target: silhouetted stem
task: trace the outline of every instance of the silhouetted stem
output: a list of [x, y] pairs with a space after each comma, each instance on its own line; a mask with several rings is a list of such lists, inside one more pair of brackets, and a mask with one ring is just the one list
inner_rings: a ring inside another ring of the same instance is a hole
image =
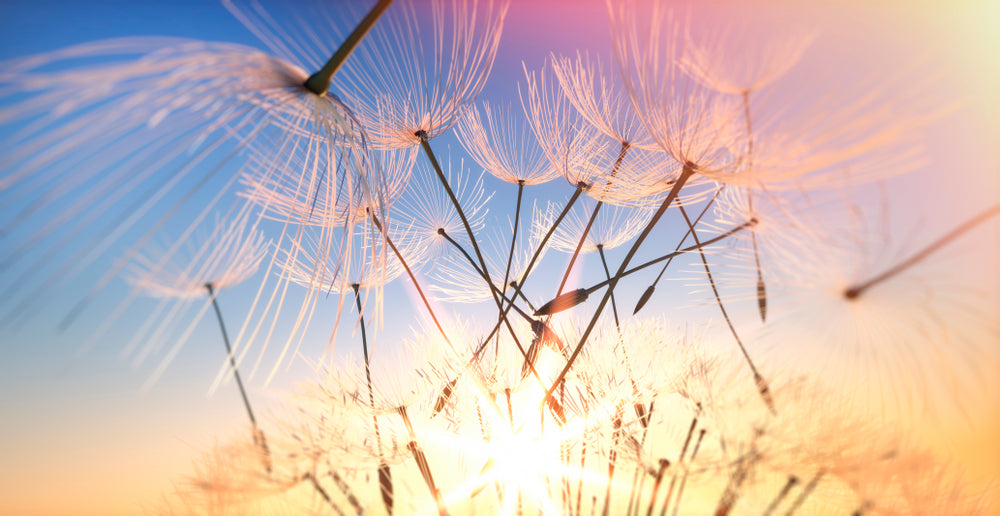
[[419, 139], [422, 147], [440, 181], [462, 222], [476, 256], [484, 278], [490, 286], [490, 294], [501, 314], [500, 316], [517, 344], [517, 337], [507, 318], [507, 313], [491, 282], [488, 268], [479, 247], [474, 233], [464, 211], [442, 170], [430, 145], [425, 131], [421, 130], [414, 133]]
[[[464, 256], [477, 275], [484, 280], [489, 288], [504, 301], [511, 303], [514, 301], [509, 299], [503, 294], [502, 290], [492, 283], [491, 279], [480, 269], [473, 259], [463, 247], [449, 235], [444, 228], [439, 228], [437, 232], [442, 236]], [[520, 308], [514, 305], [514, 309], [524, 318], [529, 322], [534, 319]]]
[[[766, 288], [763, 278], [756, 235], [756, 231], [751, 231], [751, 238], [756, 270], [757, 280], [757, 296], [759, 313], [762, 321], [766, 320], [767, 305]], [[747, 168], [752, 171], [753, 163], [753, 152], [754, 148], [753, 135], [750, 111], [749, 97], [750, 91], [742, 91], [742, 100], [746, 129], [747, 151], [746, 162], [747, 160]], [[749, 213], [753, 214], [753, 192], [749, 188], [747, 193]]]
[[[476, 237], [466, 216], [463, 209], [443, 172], [437, 159], [431, 147], [430, 147], [428, 138], [425, 132], [422, 130], [414, 134], [419, 138], [422, 147], [450, 200], [463, 224], [465, 230], [469, 238], [479, 264], [484, 275], [488, 280], [489, 276], [489, 271], [485, 261], [478, 245]], [[498, 308], [502, 308], [501, 302], [495, 296], [493, 296], [497, 303]], [[492, 288], [490, 293], [493, 294]]]
[[556, 297], [562, 294], [563, 290], [564, 289], [576, 260], [589, 233], [603, 204], [603, 201], [598, 201], [594, 208], [575, 249], [568, 264], [556, 293]]
[[411, 440], [407, 445], [417, 464], [423, 478], [436, 502], [440, 516], [447, 516], [447, 511], [440, 493], [435, 484], [432, 473], [425, 455], [418, 443], [416, 437], [411, 421], [407, 413], [406, 408], [401, 406], [397, 408], [397, 412], [403, 420]]
[[[369, 211], [376, 228], [382, 233], [385, 240], [405, 270], [434, 323], [437, 328], [446, 342], [451, 346], [451, 342], [436, 316], [434, 311], [415, 276], [401, 253], [389, 237], [387, 233], [373, 212]], [[445, 391], [444, 398], [439, 399], [435, 407], [434, 415], [447, 403], [447, 399], [453, 390], [457, 379], [452, 381]]]
[[342, 515], [345, 513], [335, 504], [326, 491], [319, 483], [317, 479], [310, 473], [306, 473], [303, 477], [304, 480], [309, 480], [314, 489], [321, 497], [337, 514]]
[[[517, 290], [516, 294], [523, 300], [526, 305], [530, 310], [535, 311], [536, 309], [524, 294], [518, 290]], [[511, 281], [510, 286], [517, 289], [517, 281]]]
[[519, 218], [523, 194], [524, 184], [524, 180], [518, 180], [518, 189], [515, 212], [515, 217], [509, 253], [504, 276], [504, 286], [508, 285], [510, 278], [510, 274], [519, 226]]
[[652, 516], [652, 512], [654, 507], [659, 488], [662, 482], [663, 475], [670, 464], [669, 460], [660, 458], [659, 463], [659, 467], [653, 486], [649, 504], [647, 511], [646, 516]]
[[820, 469], [806, 485], [785, 514], [785, 516], [792, 516], [805, 501], [816, 487], [821, 479], [825, 474], [825, 470]]
[[[521, 353], [527, 367], [532, 373], [544, 389], [545, 385], [534, 366], [533, 353], [532, 348], [526, 351], [514, 333], [513, 329], [506, 317], [503, 320], [507, 325], [517, 348]], [[472, 258], [443, 228], [439, 228], [437, 232], [461, 252], [477, 273], [486, 281], [487, 285], [495, 291], [500, 291], [492, 283], [482, 270], [480, 270]], [[538, 323], [531, 316], [515, 305], [511, 300], [511, 305], [517, 313], [530, 323]], [[489, 339], [483, 341], [483, 343], [475, 355], [476, 357]], [[504, 300], [508, 300], [500, 293]]]
[[[519, 226], [519, 218], [525, 183], [523, 179], [518, 181], [518, 190], [515, 208], [515, 216], [509, 253], [506, 265], [503, 284], [505, 290], [510, 281], [510, 273], [515, 249]], [[499, 336], [497, 336], [495, 349], [495, 353], [498, 352]], [[517, 299], [515, 295], [510, 302], [512, 303]], [[502, 322], [502, 318], [498, 318], [498, 324]]]
[[[773, 400], [770, 394], [769, 387], [766, 381], [758, 371], [734, 327], [722, 302], [704, 253], [703, 249], [699, 248], [699, 253], [711, 287], [715, 298], [727, 324], [739, 348], [750, 368], [753, 374], [755, 383], [759, 393], [768, 408], [772, 413], [776, 413]], [[691, 231], [691, 234], [696, 243], [700, 245], [699, 239], [696, 231], [683, 206], [679, 205], [680, 211]]]
[[547, 401], [556, 387], [562, 381], [566, 374], [573, 365], [589, 336], [608, 301], [610, 296], [638, 249], [661, 218], [687, 181], [695, 173], [692, 168], [685, 166], [665, 200], [654, 214], [625, 257], [617, 272], [608, 283], [608, 288], [591, 320], [565, 366], [547, 391], [542, 401], [543, 405]]
[[[596, 246], [600, 257], [603, 268], [605, 272], [606, 279], [610, 281], [610, 272], [607, 263], [602, 244]], [[616, 328], [620, 327], [620, 323], [614, 294], [612, 292], [611, 297], [611, 304]]]
[[[738, 232], [751, 227], [757, 223], [756, 220], [751, 220], [733, 228], [722, 234], [700, 243], [662, 256], [639, 265], [628, 270], [621, 274], [621, 277], [628, 276], [656, 264], [683, 254], [699, 250], [703, 247], [711, 245], [727, 238]], [[610, 280], [605, 280], [585, 289], [591, 293], [610, 283]]]
[[[642, 309], [651, 297], [655, 288], [672, 261], [673, 257], [670, 257], [664, 265], [653, 282], [642, 295], [634, 308], [633, 315]], [[725, 185], [721, 185], [715, 192], [711, 199], [707, 202], [705, 206], [699, 214], [695, 221], [695, 226], [697, 224], [712, 205], [723, 189]], [[690, 235], [691, 231], [689, 228], [675, 247], [675, 252], [678, 251]]]
[[777, 507], [790, 491], [798, 482], [798, 478], [794, 475], [790, 475], [786, 483], [761, 515], [764, 516], [770, 516]]
[[207, 282], [205, 285], [219, 323], [227, 354], [244, 405], [253, 429], [253, 442], [261, 448], [267, 472], [271, 473], [271, 465], [269, 449], [264, 434], [260, 429], [254, 415], [240, 375], [235, 360], [224, 322], [213, 285]]
[[602, 514], [604, 516], [609, 515], [611, 489], [615, 470], [617, 455], [617, 450], [621, 434], [621, 430], [624, 407], [621, 403], [616, 409], [615, 417], [612, 422], [613, 431], [612, 436], [612, 446], [609, 452], [608, 479], [606, 489], [605, 499]]
[[739, 459], [736, 470], [730, 480], [723, 494], [720, 498], [719, 504], [715, 512], [715, 516], [727, 516], [735, 505], [738, 500], [742, 486], [749, 474], [751, 467], [756, 463], [757, 457], [756, 451], [752, 450], [749, 454], [744, 456]]
[[[701, 408], [700, 402], [697, 406], [697, 410], [688, 431], [678, 459], [678, 464], [683, 464], [687, 449], [690, 443], [695, 428], [696, 428]], [[677, 479], [676, 473], [674, 473], [660, 512], [660, 516], [664, 516], [669, 505]]]
[[369, 212], [376, 227], [382, 234], [387, 244], [393, 252], [406, 272], [435, 325], [447, 343], [451, 344], [451, 342], [439, 321], [432, 307], [422, 289], [414, 274], [401, 253], [395, 245], [379, 221], [376, 215], [370, 209]]
[[305, 82], [303, 86], [312, 93], [319, 95], [323, 95], [328, 91], [332, 78], [353, 51], [392, 2], [392, 0], [379, 0], [320, 70], [311, 75]]
[[[569, 211], [583, 192], [586, 185], [580, 182], [573, 194], [567, 202], [562, 211], [552, 224], [535, 251], [525, 271], [522, 276], [522, 281], [515, 286], [515, 291], [510, 298], [515, 299], [522, 294], [523, 284], [527, 279], [551, 236]], [[483, 342], [488, 342], [499, 329], [501, 325], [499, 322], [497, 324]], [[513, 305], [509, 303], [502, 312], [502, 316], [505, 317]], [[476, 359], [481, 350], [477, 350], [473, 358]]]
[[977, 215], [902, 262], [868, 280], [846, 289], [843, 295], [848, 299], [855, 299], [861, 295], [868, 289], [910, 268], [945, 246], [952, 241], [990, 218], [1000, 213], [1000, 203]]
[[375, 403], [371, 376], [370, 361], [370, 357], [367, 344], [366, 327], [363, 315], [363, 311], [359, 291], [359, 284], [352, 284], [351, 286], [355, 295], [356, 305], [359, 315], [359, 322], [361, 330], [366, 379], [369, 395], [370, 405], [373, 411], [373, 426], [380, 460], [384, 462], [382, 454], [382, 446], [379, 427], [377, 417], [374, 412], [375, 408]]
[[746, 129], [747, 147], [748, 145], [747, 159], [748, 167], [752, 166], [753, 148], [752, 128], [749, 104], [749, 91], [742, 91], [742, 97]]
[[360, 516], [364, 514], [364, 509], [346, 481], [335, 471], [331, 468], [329, 473], [334, 483], [355, 510], [355, 513]]
[[393, 512], [394, 500], [394, 492], [390, 467], [384, 462], [380, 462], [378, 469], [378, 477], [381, 497], [384, 505], [387, 509], [387, 513], [391, 516]]
[[[689, 474], [691, 469], [689, 466], [684, 469], [684, 472], [678, 492], [678, 496], [675, 502], [674, 509], [672, 512], [672, 516], [677, 516], [681, 501]], [[690, 458], [688, 462], [693, 462], [697, 455], [702, 441], [707, 430], [701, 429]]]
[[[555, 313], [560, 310], [564, 310], [586, 301], [589, 295], [610, 284], [611, 280], [609, 279], [597, 283], [589, 287], [561, 295], [561, 299], [551, 300], [535, 311], [536, 315], [544, 315], [550, 312]], [[709, 240], [681, 249], [639, 265], [621, 274], [621, 278], [630, 275], [656, 264], [683, 254], [695, 251], [705, 246], [711, 245], [724, 239], [740, 231], [756, 224], [756, 220], [751, 220]]]
[[[577, 259], [593, 225], [603, 205], [603, 200], [599, 200], [596, 204], [588, 221], [580, 237], [577, 245], [568, 264], [556, 293], [556, 297], [562, 294], [576, 260]], [[607, 184], [610, 184], [611, 178], [615, 177], [623, 160], [630, 146], [628, 142], [622, 142], [620, 150], [615, 163], [610, 174]]]

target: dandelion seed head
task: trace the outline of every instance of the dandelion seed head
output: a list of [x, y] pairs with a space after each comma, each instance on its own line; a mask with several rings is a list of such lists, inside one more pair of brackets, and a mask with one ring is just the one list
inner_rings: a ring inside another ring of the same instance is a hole
[[[48, 254], [31, 272], [33, 279], [23, 284], [39, 287], [32, 293], [19, 286], [17, 313], [38, 300], [44, 290], [82, 271], [120, 238], [133, 246], [98, 278], [77, 308], [100, 292], [162, 227], [172, 221], [187, 199], [209, 192], [198, 221], [216, 208], [239, 175], [230, 173], [234, 165], [250, 166], [259, 184], [296, 184], [296, 191], [325, 184], [353, 194], [344, 197], [347, 202], [384, 198], [377, 171], [363, 165], [370, 159], [361, 145], [365, 138], [350, 109], [334, 95], [314, 96], [301, 86], [306, 73], [293, 64], [240, 45], [179, 40], [128, 39], [99, 42], [11, 62], [19, 74], [7, 76], [3, 94], [23, 97], [3, 108], [0, 120], [24, 126], [2, 144], [5, 157], [4, 192], [26, 200], [2, 222], [8, 230], [15, 225], [29, 225], [37, 230], [12, 242], [8, 263], [22, 260], [28, 251]], [[299, 177], [278, 179], [290, 163], [302, 167]], [[79, 238], [84, 228], [96, 227], [89, 238]], [[56, 255], [72, 255], [68, 262], [55, 262]], [[99, 64], [83, 67], [99, 57]]]
[[174, 255], [171, 261], [162, 264], [160, 257], [153, 254], [139, 254], [126, 272], [127, 281], [147, 295], [154, 297], [183, 298], [206, 296], [206, 284], [217, 290], [239, 284], [255, 274], [270, 245], [269, 241], [259, 229], [250, 226], [245, 218], [237, 221], [225, 221], [217, 219], [211, 230], [192, 239], [188, 244], [194, 254], [180, 263], [180, 256]]
[[[383, 235], [371, 223], [354, 225], [350, 230], [356, 234], [350, 239], [352, 247], [341, 256], [331, 256], [328, 250], [324, 249], [316, 235], [308, 234], [299, 242], [289, 243], [299, 249], [294, 253], [286, 251], [284, 258], [279, 260], [281, 274], [285, 275], [293, 282], [307, 288], [317, 288], [326, 292], [350, 293], [356, 288], [365, 290], [385, 285], [400, 276], [403, 271], [402, 265], [394, 254], [387, 249]], [[419, 260], [419, 256], [409, 256], [415, 262]], [[397, 234], [397, 238], [405, 241], [405, 236]]]
[[[370, 163], [374, 167], [382, 167], [385, 182], [380, 199], [366, 198], [367, 192], [359, 191], [361, 185], [356, 185], [355, 191], [348, 192], [341, 189], [345, 186], [325, 178], [316, 178], [318, 185], [301, 184], [301, 176], [280, 174], [261, 179], [255, 174], [244, 173], [240, 181], [245, 187], [239, 194], [262, 208], [266, 217], [279, 221], [291, 221], [298, 224], [335, 226], [351, 223], [368, 218], [368, 210], [373, 210], [377, 213], [384, 213], [401, 194], [406, 187], [416, 156], [416, 149], [397, 151], [381, 151], [376, 154], [377, 160]], [[302, 170], [305, 164], [298, 159], [289, 164], [291, 170]]]
[[[418, 171], [405, 194], [401, 197], [393, 216], [398, 223], [410, 228], [412, 236], [408, 243], [426, 250], [429, 257], [439, 257], [453, 250], [451, 245], [438, 230], [443, 229], [452, 238], [460, 243], [468, 241], [467, 233], [457, 211], [431, 171], [418, 165]], [[493, 196], [485, 193], [482, 174], [474, 180], [465, 167], [464, 159], [455, 164], [448, 160], [444, 165], [446, 176], [473, 230], [478, 231], [484, 227], [488, 201]]]
[[695, 35], [691, 29], [687, 32], [679, 64], [686, 73], [707, 87], [725, 93], [738, 95], [761, 90], [782, 76], [798, 62], [816, 37], [814, 32], [800, 27], [775, 26], [779, 23], [731, 23], [725, 24], [714, 24], [710, 32]]
[[[632, 240], [647, 224], [652, 214], [653, 209], [624, 207], [613, 205], [607, 205], [602, 207], [588, 233], [580, 253], [596, 252], [599, 248], [608, 251]], [[573, 253], [586, 226], [593, 208], [582, 203], [569, 213], [553, 235], [549, 244], [552, 248], [565, 253]]]
[[[504, 282], [510, 248], [510, 243], [504, 241], [500, 235], [493, 232], [481, 246], [493, 284], [508, 296], [513, 293], [511, 282], [522, 282], [529, 263], [539, 246], [544, 236], [537, 228], [546, 226], [544, 221], [551, 221], [552, 212], [540, 209], [536, 206], [528, 223], [529, 233], [528, 238], [519, 238], [515, 246], [506, 284]], [[448, 302], [467, 303], [477, 303], [494, 299], [489, 288], [478, 272], [474, 271], [464, 257], [457, 253], [451, 253], [429, 273], [434, 282], [430, 288], [436, 292], [438, 299]], [[548, 245], [538, 254], [538, 260], [544, 258]], [[512, 222], [508, 232], [514, 231]]]
[[[794, 240], [782, 247], [773, 247], [765, 266], [776, 303], [774, 313], [781, 314], [759, 336], [766, 357], [782, 354], [780, 363], [787, 373], [814, 374], [820, 365], [825, 373], [819, 381], [857, 401], [856, 410], [873, 410], [906, 423], [922, 410], [938, 410], [959, 404], [978, 376], [976, 362], [984, 363], [997, 360], [981, 346], [994, 339], [998, 329], [974, 302], [981, 297], [947, 270], [947, 259], [936, 264], [932, 261], [878, 285], [856, 299], [845, 298], [844, 291], [901, 260], [892, 247], [855, 231], [849, 236], [831, 231], [825, 235], [786, 235]], [[790, 354], [781, 343], [794, 342], [810, 343]], [[946, 400], [930, 394], [948, 392]], [[946, 353], [946, 348], [963, 351]]]
[[[351, 101], [376, 146], [386, 148], [404, 148], [418, 145], [421, 139], [415, 135], [420, 131], [430, 139], [450, 129], [480, 93], [491, 70], [507, 10], [507, 3], [434, 0], [427, 5], [409, 1], [398, 2], [379, 21], [333, 84]], [[417, 9], [429, 8], [431, 15], [430, 27], [420, 26]]]
[[459, 121], [456, 130], [459, 139], [465, 149], [479, 165], [492, 175], [504, 181], [517, 184], [530, 185], [544, 183], [554, 178], [557, 174], [556, 170], [546, 159], [542, 149], [527, 130], [526, 123], [511, 107], [493, 106], [484, 102], [481, 109], [470, 108]]
[[658, 150], [656, 143], [651, 140], [638, 116], [634, 113], [630, 102], [613, 79], [606, 75], [599, 57], [592, 58], [588, 53], [578, 53], [575, 60], [565, 57], [553, 56], [550, 60], [555, 75], [567, 99], [586, 121], [606, 136], [620, 143], [626, 143], [630, 146], [650, 150]]

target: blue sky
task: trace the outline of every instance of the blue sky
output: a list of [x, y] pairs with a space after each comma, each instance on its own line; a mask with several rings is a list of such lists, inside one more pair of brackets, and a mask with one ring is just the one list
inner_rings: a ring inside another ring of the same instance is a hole
[[[101, 303], [65, 333], [54, 329], [62, 311], [84, 288], [79, 280], [52, 293], [52, 303], [18, 328], [0, 328], [0, 421], [0, 456], [6, 457], [0, 473], [0, 512], [55, 514], [58, 506], [39, 497], [56, 485], [64, 486], [61, 496], [80, 500], [81, 514], [131, 513], [136, 504], [151, 502], [179, 474], [188, 470], [192, 455], [243, 425], [245, 416], [230, 384], [210, 398], [205, 394], [221, 364], [222, 349], [214, 319], [207, 316], [160, 382], [146, 393], [139, 390], [154, 368], [149, 362], [136, 369], [120, 357], [121, 349], [141, 322], [143, 302], [87, 353], [80, 353], [80, 345], [128, 290], [118, 281], [102, 294]], [[802, 82], [831, 71], [844, 84], [879, 75], [888, 64], [913, 65], [938, 78], [931, 92], [956, 106], [927, 127], [928, 167], [915, 174], [891, 180], [893, 218], [911, 241], [925, 241], [997, 199], [1000, 186], [998, 136], [998, 68], [992, 48], [1000, 47], [988, 21], [998, 13], [984, 2], [963, 2], [951, 9], [929, 4], [912, 10], [892, 1], [867, 6], [825, 3], [794, 14], [795, 19], [821, 28], [820, 36], [795, 76]], [[220, 4], [208, 1], [90, 2], [33, 1], [0, 3], [0, 61], [107, 37], [158, 35], [240, 43], [263, 48]], [[554, 1], [542, 4], [513, 0], [493, 75], [482, 96], [490, 100], [518, 104], [515, 85], [522, 77], [522, 61], [536, 69], [551, 50], [568, 54], [584, 48], [610, 58], [603, 2]], [[385, 335], [406, 335], [413, 317], [403, 288], [394, 284], [387, 294], [396, 310]], [[232, 327], [238, 324], [255, 287], [222, 292], [219, 299]], [[513, 188], [488, 177], [487, 186], [499, 190], [493, 201], [495, 220], [505, 221], [507, 206], [513, 205]], [[539, 198], [562, 199], [569, 194], [565, 182], [559, 179], [539, 189]], [[251, 382], [250, 395], [275, 406], [280, 395], [264, 388], [259, 378]], [[281, 373], [275, 385], [287, 388], [309, 369], [300, 360], [291, 371]], [[432, 143], [440, 154], [464, 154], [454, 137], [448, 134]], [[338, 351], [359, 353], [350, 324], [343, 325]], [[708, 13], [739, 9], [723, 1], [704, 6]], [[549, 260], [545, 273], [558, 274], [564, 261]], [[1000, 241], [995, 231], [982, 239], [995, 250]], [[789, 7], [781, 2], [768, 2], [764, 9], [779, 12]], [[598, 272], [592, 259], [586, 265], [590, 277]], [[311, 344], [312, 352], [321, 352], [323, 344]], [[10, 127], [0, 127], [0, 135], [9, 135]], [[695, 308], [681, 314], [691, 316], [703, 308]], [[928, 205], [940, 210], [928, 215]], [[984, 278], [997, 284], [997, 275]]]

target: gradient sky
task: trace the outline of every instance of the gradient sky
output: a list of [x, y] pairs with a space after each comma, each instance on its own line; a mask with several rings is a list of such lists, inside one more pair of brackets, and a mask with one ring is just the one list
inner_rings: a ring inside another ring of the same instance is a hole
[[[156, 364], [133, 367], [119, 355], [138, 323], [126, 320], [90, 350], [81, 354], [79, 345], [101, 320], [87, 318], [63, 334], [53, 329], [60, 313], [42, 313], [19, 328], [0, 329], [0, 514], [134, 514], [143, 506], [152, 506], [174, 481], [189, 471], [194, 457], [212, 443], [224, 441], [246, 419], [231, 384], [210, 397], [205, 395], [220, 364], [222, 351], [214, 321], [206, 318], [161, 380], [146, 393], [139, 390]], [[720, 15], [782, 17], [819, 29], [818, 39], [792, 75], [805, 86], [812, 76], [835, 76], [833, 88], [876, 77], [889, 67], [902, 66], [925, 71], [935, 98], [954, 107], [926, 129], [929, 165], [920, 172], [890, 181], [892, 220], [906, 242], [925, 242], [1000, 198], [1000, 57], [1000, 4], [989, 0], [947, 2], [825, 1], [802, 9], [797, 2], [776, 0], [765, 2], [707, 2], [698, 7], [698, 20], [711, 20]], [[136, 35], [163, 35], [242, 43], [263, 48], [220, 4], [187, 0], [65, 2], [40, 0], [0, 3], [0, 61], [102, 38]], [[522, 79], [522, 63], [536, 70], [550, 51], [569, 54], [581, 48], [598, 53], [611, 65], [604, 1], [598, 0], [512, 1], [496, 65], [483, 97], [517, 104], [516, 82]], [[309, 369], [299, 362], [266, 389], [259, 378], [250, 382], [250, 394], [262, 405], [276, 405], [281, 399], [275, 388], [288, 387]], [[980, 250], [990, 250], [995, 257], [1000, 237], [995, 223], [958, 248], [975, 267]], [[242, 304], [237, 289], [220, 293], [220, 301], [236, 325]], [[488, 185], [499, 190], [493, 202], [512, 206], [513, 189], [490, 179]], [[980, 278], [983, 289], [995, 297], [1000, 289], [1000, 272]], [[461, 148], [450, 135], [434, 141], [435, 147], [461, 156]], [[560, 179], [538, 194], [562, 199], [569, 193]], [[105, 294], [108, 309], [127, 289], [117, 284]], [[976, 446], [988, 442], [981, 431], [965, 443], [951, 442], [949, 447]], [[969, 470], [982, 475], [996, 475], [996, 470], [972, 461]], [[986, 385], [984, 403], [997, 400], [996, 382]], [[405, 300], [405, 292], [396, 285], [388, 295]], [[1000, 463], [1000, 452], [995, 445], [986, 456]], [[358, 352], [350, 344], [338, 345], [338, 352]], [[404, 316], [412, 315], [405, 307], [397, 307]], [[0, 138], [10, 130], [0, 127]]]

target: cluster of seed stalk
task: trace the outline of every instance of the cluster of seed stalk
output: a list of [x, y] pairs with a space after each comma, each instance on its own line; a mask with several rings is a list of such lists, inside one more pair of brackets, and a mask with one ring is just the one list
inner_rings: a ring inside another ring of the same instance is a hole
[[[602, 246], [597, 245], [605, 280], [564, 293], [571, 271], [604, 202], [597, 202], [552, 299], [536, 308], [531, 306], [522, 292], [548, 241], [584, 192], [605, 185], [579, 183], [539, 243], [519, 280], [511, 279], [511, 267], [520, 218], [524, 181], [519, 181], [510, 251], [500, 285], [494, 284], [476, 234], [434, 152], [426, 131], [413, 133], [463, 225], [471, 250], [465, 248], [443, 226], [437, 232], [462, 256], [486, 284], [498, 313], [495, 326], [466, 360], [470, 368], [481, 361], [490, 341], [500, 343], [499, 334], [508, 334], [522, 359], [521, 373], [544, 392], [537, 405], [543, 421], [547, 413], [560, 429], [572, 424], [570, 411], [565, 406], [567, 378], [591, 339], [592, 333], [609, 303], [616, 326], [620, 323], [619, 304], [614, 292], [622, 280], [650, 267], [661, 266], [656, 278], [643, 292], [631, 313], [636, 314], [652, 299], [656, 286], [675, 257], [697, 252], [719, 309], [751, 373], [760, 398], [769, 411], [776, 414], [782, 410], [781, 399], [775, 397], [731, 321], [703, 249], [742, 232], [750, 232], [755, 260], [757, 301], [761, 320], [767, 316], [767, 290], [757, 250], [756, 219], [750, 219], [711, 238], [699, 235], [698, 224], [715, 201], [721, 188], [693, 218], [678, 198], [689, 181], [698, 174], [697, 165], [686, 162], [669, 191], [615, 269], [610, 267]], [[567, 476], [551, 481], [562, 511], [567, 514], [613, 514], [624, 504], [628, 515], [680, 515], [686, 485], [710, 428], [699, 424], [700, 404], [681, 443], [676, 443], [677, 455], [658, 457], [651, 466], [621, 461], [618, 452], [630, 441], [642, 451], [656, 403], [636, 402], [630, 407], [620, 402], [610, 413], [612, 431], [609, 452], [603, 453], [586, 448], [560, 452], [566, 469], [578, 465], [581, 474], [575, 483]], [[359, 323], [366, 382], [364, 394], [372, 411], [371, 430], [378, 456], [377, 481], [383, 507], [390, 515], [396, 510], [393, 468], [385, 455], [379, 419], [400, 418], [409, 437], [404, 446], [426, 485], [427, 495], [442, 516], [450, 512], [445, 495], [436, 479], [437, 466], [429, 461], [406, 406], [396, 407], [394, 413], [377, 413], [367, 333], [359, 284], [351, 284]], [[842, 295], [849, 302], [862, 297], [871, 288], [912, 267], [963, 234], [1000, 213], [1000, 207], [995, 205], [893, 267], [845, 289]], [[301, 86], [313, 94], [325, 97], [335, 74], [393, 1], [379, 0], [327, 63]], [[331, 464], [327, 479], [314, 473], [303, 474], [298, 480], [311, 486], [335, 513], [365, 512], [346, 479]], [[792, 474], [775, 493], [762, 514], [794, 515], [823, 480], [824, 469], [799, 476]], [[675, 208], [688, 229], [672, 252], [641, 263], [633, 263], [640, 248], [670, 208]], [[204, 285], [214, 306], [233, 373], [252, 427], [254, 446], [259, 450], [263, 475], [276, 475], [267, 441], [257, 422], [241, 380], [212, 283]], [[716, 504], [715, 515], [726, 516], [739, 504], [741, 494], [762, 455], [752, 445], [728, 469], [728, 482]], [[458, 338], [445, 330], [419, 279], [373, 209], [366, 212], [418, 295], [441, 338], [451, 346]], [[550, 326], [552, 316], [588, 301], [598, 293], [600, 299], [576, 342], [562, 343]], [[584, 499], [583, 472], [588, 461], [607, 460], [604, 496]], [[552, 381], [546, 381], [537, 369], [539, 353], [545, 345], [561, 350], [565, 363]], [[479, 382], [472, 374], [449, 378], [436, 396], [432, 418], [445, 411], [463, 382]], [[513, 427], [515, 417], [508, 388], [505, 400], [493, 398], [482, 385], [474, 385], [491, 409], [507, 417]], [[531, 327], [532, 341], [521, 343], [511, 321], [519, 317]], [[509, 493], [497, 485], [497, 496], [516, 496], [516, 512], [525, 513], [523, 492]], [[621, 503], [622, 492], [612, 488], [623, 478], [631, 479], [626, 503]], [[747, 92], [743, 94], [750, 155], [753, 151]], [[344, 495], [349, 507], [340, 506], [327, 486], [329, 481]], [[609, 177], [614, 177], [630, 146], [624, 142]], [[529, 309], [519, 306], [522, 299]], [[689, 237], [693, 244], [684, 246]]]

